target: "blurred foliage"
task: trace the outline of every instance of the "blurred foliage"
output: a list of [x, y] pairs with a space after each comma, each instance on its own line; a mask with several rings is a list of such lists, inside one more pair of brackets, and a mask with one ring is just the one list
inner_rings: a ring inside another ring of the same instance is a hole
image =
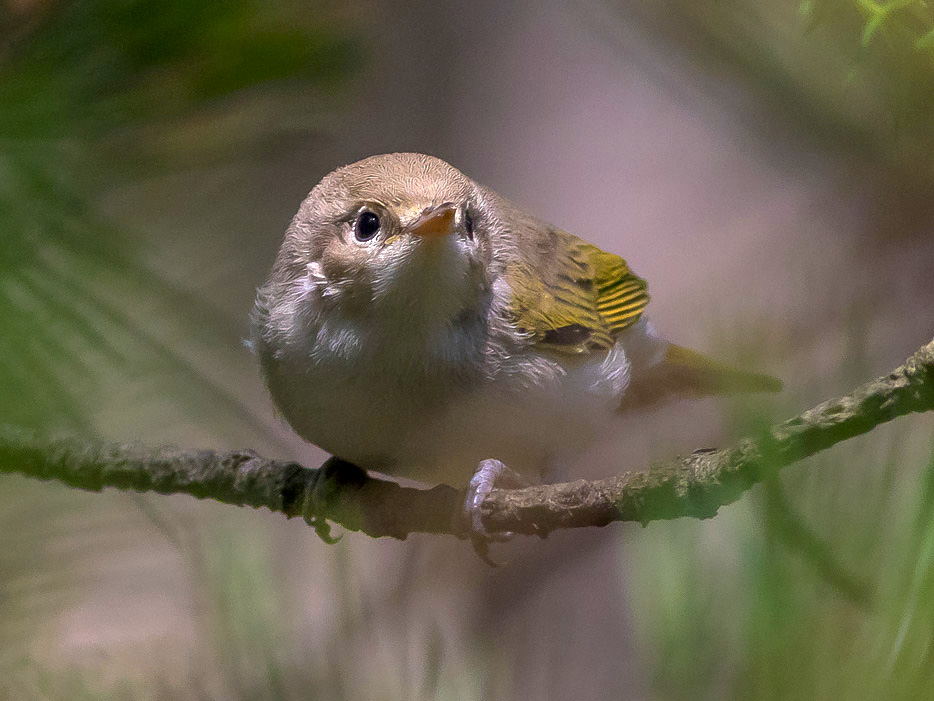
[[[96, 204], [112, 189], [175, 171], [196, 172], [223, 161], [246, 165], [261, 156], [266, 139], [281, 139], [287, 111], [300, 111], [303, 128], [317, 129], [318, 112], [306, 109], [309, 101], [335, 100], [362, 63], [342, 6], [334, 3], [168, 0], [0, 0], [0, 421], [45, 430], [70, 429], [93, 435], [99, 428], [96, 412], [105, 389], [118, 384], [152, 407], [170, 398], [172, 416], [197, 415], [203, 425], [243, 436], [244, 427], [264, 431], [252, 407], [244, 406], [232, 387], [203, 372], [177, 338], [197, 339], [203, 348], [236, 347], [244, 332], [244, 319], [229, 320], [196, 293], [149, 266], [136, 249], [138, 232], [114, 227]], [[217, 697], [208, 689], [217, 679], [187, 683], [171, 672], [136, 686], [131, 676], [112, 684], [63, 656], [48, 668], [57, 651], [32, 659], [49, 629], [63, 624], [58, 617], [87, 595], [87, 586], [138, 570], [121, 559], [152, 547], [151, 527], [186, 523], [177, 512], [165, 517], [124, 495], [97, 495], [91, 504], [73, 491], [6, 478], [0, 491], [0, 529], [5, 535], [0, 557], [0, 697], [23, 699]], [[207, 589], [203, 627], [206, 665], [216, 668], [226, 659], [243, 666], [229, 682], [249, 698], [283, 698], [282, 690], [273, 684], [265, 694], [248, 690], [266, 684], [275, 667], [272, 623], [258, 636], [265, 612], [236, 598], [268, 593], [245, 568], [265, 562], [242, 543], [219, 564], [176, 536], [172, 542], [197, 580]], [[257, 673], [247, 673], [244, 659], [260, 648]], [[224, 356], [211, 352], [206, 358], [216, 366]], [[116, 565], [121, 571], [108, 579], [107, 569]]]
[[799, 126], [826, 144], [836, 143], [877, 161], [899, 179], [899, 187], [914, 187], [924, 192], [934, 180], [934, 42], [934, 11], [926, 0], [892, 0], [878, 3], [873, 0], [722, 0], [710, 3], [670, 0], [651, 4], [638, 0], [609, 0], [619, 13], [646, 26], [655, 35], [688, 52], [704, 70], [740, 76], [747, 87], [768, 98], [776, 113], [795, 118]]
[[13, 23], [4, 58], [4, 107], [2, 129], [5, 136], [22, 139], [101, 136], [116, 128], [181, 114], [201, 104], [245, 88], [288, 78], [332, 82], [341, 78], [353, 64], [352, 44], [326, 24], [286, 3], [267, 4], [249, 0], [156, 2], [151, 0], [27, 3], [26, 16]]
[[[815, 699], [859, 701], [879, 698], [918, 701], [929, 698], [934, 684], [934, 440], [929, 417], [915, 417], [848, 442], [781, 471], [779, 480], [752, 491], [735, 505], [723, 509], [713, 522], [686, 520], [651, 525], [640, 533], [630, 533], [627, 569], [639, 647], [652, 674], [652, 699]], [[812, 382], [822, 397], [865, 376], [865, 328], [853, 326], [843, 344], [853, 355], [831, 376], [812, 376]], [[733, 434], [749, 434], [792, 412], [790, 408], [768, 414], [762, 405], [736, 400], [728, 409]]]
[[190, 167], [206, 154], [247, 157], [243, 145], [256, 135], [244, 131], [242, 121], [225, 124], [225, 114], [240, 115], [263, 96], [335, 90], [358, 65], [356, 47], [326, 5], [314, 10], [301, 2], [268, 4], [255, 0], [195, 1], [183, 0], [8, 1], [0, 5], [0, 329], [0, 420], [45, 428], [64, 426], [89, 430], [87, 406], [97, 367], [122, 368], [159, 358], [188, 383], [209, 385], [152, 332], [138, 324], [115, 300], [146, 295], [169, 298], [180, 315], [188, 315], [193, 333], [215, 330], [224, 323], [204, 303], [147, 270], [134, 256], [130, 236], [113, 232], [91, 203], [99, 192], [130, 177], [148, 175], [172, 163]]
[[903, 435], [896, 439], [882, 471], [855, 446], [788, 472], [805, 520], [817, 525], [830, 550], [846, 561], [849, 568], [871, 582], [873, 597], [866, 606], [814, 570], [787, 541], [781, 525], [768, 517], [768, 502], [759, 495], [724, 515], [724, 523], [712, 528], [689, 522], [648, 532], [640, 538], [633, 574], [634, 608], [642, 612], [638, 625], [640, 643], [654, 674], [655, 699], [741, 699], [928, 699], [934, 680], [934, 514], [933, 510], [934, 456], [921, 476], [923, 488], [919, 494], [906, 485], [892, 493], [897, 471], [905, 469]]
[[[891, 34], [892, 44], [898, 49], [914, 49], [927, 54], [930, 59], [934, 61], [934, 13], [925, 0], [891, 0], [881, 3], [870, 0], [852, 0], [853, 4], [867, 17], [862, 36], [862, 46], [868, 46], [877, 34]], [[815, 9], [814, 0], [806, 0], [802, 5], [802, 12], [806, 15], [811, 15]]]
[[[130, 379], [170, 375], [180, 381], [170, 400], [250, 421], [249, 411], [191, 364], [153, 323], [144, 326], [129, 309], [147, 297], [165, 298], [192, 334], [236, 336], [199, 297], [175, 286], [139, 260], [128, 232], [115, 232], [93, 204], [100, 193], [121, 180], [218, 159], [250, 159], [250, 142], [282, 124], [264, 117], [297, 94], [336, 95], [361, 63], [359, 49], [336, 4], [311, 8], [304, 2], [141, 0], [0, 0], [0, 421], [39, 427], [96, 430], [90, 410], [102, 371], [121, 373]], [[65, 489], [7, 480], [0, 499], [0, 532], [11, 535], [0, 549], [0, 697], [21, 699], [298, 698], [479, 698], [490, 671], [523, 663], [492, 647], [485, 631], [466, 650], [416, 614], [431, 610], [409, 562], [397, 588], [414, 599], [370, 646], [381, 601], [364, 601], [358, 572], [343, 550], [316, 595], [337, 606], [324, 640], [302, 640], [294, 604], [295, 581], [284, 578], [282, 559], [295, 557], [254, 517], [238, 511], [238, 531], [221, 519], [204, 528], [140, 503], [142, 514], [121, 495], [103, 494], [86, 501]], [[866, 438], [786, 471], [781, 480], [793, 515], [777, 517], [768, 496], [757, 490], [710, 522], [680, 521], [627, 530], [626, 562], [637, 646], [657, 699], [929, 698], [934, 679], [934, 463], [919, 465], [904, 432]], [[739, 74], [809, 131], [862, 152], [923, 191], [934, 175], [934, 27], [928, 3], [919, 0], [878, 4], [869, 0], [723, 0], [708, 2], [626, 0], [626, 12], [699, 57], [699, 66]], [[128, 678], [99, 680], [100, 660], [70, 660], [58, 650], [37, 650], [86, 587], [127, 577], [132, 553], [151, 559], [153, 523], [172, 545], [171, 568], [156, 562], [144, 575], [170, 568], [191, 579], [197, 656], [172, 665], [175, 637], [158, 640], [148, 664], [114, 663]], [[735, 414], [735, 433], [745, 433], [771, 417]], [[420, 655], [425, 676], [405, 678], [405, 658]], [[569, 672], [554, 659], [554, 674]]]

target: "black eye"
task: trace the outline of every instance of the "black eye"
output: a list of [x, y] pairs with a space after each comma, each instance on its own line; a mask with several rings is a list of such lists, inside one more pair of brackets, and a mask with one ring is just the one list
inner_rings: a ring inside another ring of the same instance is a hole
[[379, 216], [370, 211], [362, 211], [359, 215], [356, 221], [355, 228], [355, 236], [358, 241], [366, 241], [370, 239], [379, 231], [381, 224]]
[[468, 237], [472, 240], [474, 237], [474, 225], [473, 220], [469, 211], [465, 211], [464, 220], [465, 229]]

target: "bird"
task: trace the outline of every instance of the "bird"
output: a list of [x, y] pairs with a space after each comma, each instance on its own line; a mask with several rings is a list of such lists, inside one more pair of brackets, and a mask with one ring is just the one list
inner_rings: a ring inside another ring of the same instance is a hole
[[650, 321], [648, 286], [624, 260], [532, 215], [437, 157], [416, 153], [374, 155], [328, 173], [307, 195], [288, 227], [267, 281], [258, 289], [251, 322], [251, 342], [274, 405], [299, 436], [356, 468], [423, 482], [466, 486], [464, 517], [476, 538], [488, 537], [480, 517], [482, 502], [493, 488], [541, 483], [602, 435], [620, 430], [625, 415], [679, 398], [780, 390], [782, 382], [768, 375], [731, 368], [664, 338]]

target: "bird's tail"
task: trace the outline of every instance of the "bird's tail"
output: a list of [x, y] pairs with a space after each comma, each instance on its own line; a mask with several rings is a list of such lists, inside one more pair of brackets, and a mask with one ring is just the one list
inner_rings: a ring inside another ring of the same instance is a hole
[[762, 392], [779, 392], [783, 386], [781, 380], [764, 374], [749, 372], [728, 367], [697, 352], [675, 344], [670, 344], [660, 362], [643, 370], [633, 379], [620, 406], [620, 410], [640, 408], [680, 397], [689, 398]]

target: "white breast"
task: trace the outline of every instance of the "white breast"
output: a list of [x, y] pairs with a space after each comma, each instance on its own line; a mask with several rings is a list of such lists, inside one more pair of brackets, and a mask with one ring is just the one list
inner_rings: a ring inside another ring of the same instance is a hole
[[[532, 361], [538, 364], [547, 363], [554, 368], [547, 381], [530, 384], [511, 381], [484, 384], [460, 400], [451, 403], [423, 427], [413, 431], [413, 440], [400, 447], [398, 472], [419, 479], [463, 485], [467, 482], [481, 460], [495, 457], [534, 481], [557, 460], [577, 453], [616, 423], [616, 410], [629, 382], [629, 364], [620, 345], [601, 357], [584, 360], [539, 356]], [[422, 460], [423, 455], [435, 455], [433, 463]]]
[[[355, 335], [346, 329], [332, 329], [333, 339], [316, 339], [317, 357], [280, 352], [266, 368], [270, 389], [284, 415], [301, 436], [324, 449], [364, 468], [424, 481], [465, 485], [481, 460], [495, 457], [534, 480], [556, 455], [575, 452], [613, 425], [619, 403], [629, 382], [630, 365], [622, 343], [600, 356], [583, 358], [532, 353], [501, 359], [493, 377], [475, 377], [455, 369], [459, 362], [469, 362], [469, 350], [457, 347], [473, 341], [452, 336], [438, 338], [436, 348], [388, 348], [370, 339], [347, 340]], [[424, 353], [434, 356], [425, 363]]]

